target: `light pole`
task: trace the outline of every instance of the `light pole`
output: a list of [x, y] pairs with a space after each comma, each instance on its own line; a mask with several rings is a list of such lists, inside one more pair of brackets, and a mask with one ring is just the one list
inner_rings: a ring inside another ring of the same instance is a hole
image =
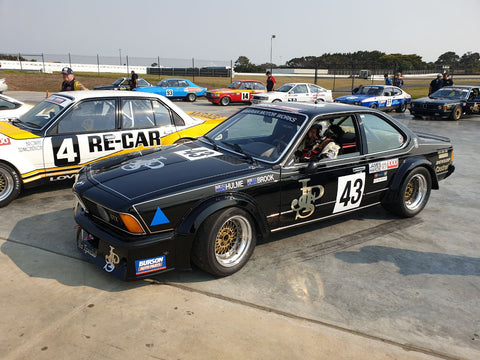
[[119, 64], [122, 65], [122, 60], [121, 49], [119, 49], [119, 61], [120, 59]]
[[276, 38], [276, 35], [271, 35], [271, 39], [270, 56], [270, 71], [272, 74], [273, 68], [272, 56], [273, 48], [273, 39]]

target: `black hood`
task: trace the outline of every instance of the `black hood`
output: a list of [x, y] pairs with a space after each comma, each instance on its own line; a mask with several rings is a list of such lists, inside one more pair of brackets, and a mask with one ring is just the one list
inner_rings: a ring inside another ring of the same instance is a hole
[[83, 187], [94, 186], [131, 203], [137, 203], [147, 199], [164, 196], [181, 191], [210, 184], [221, 183], [223, 180], [238, 176], [243, 176], [254, 168], [260, 168], [240, 156], [215, 150], [198, 141], [169, 147], [144, 154], [139, 152], [131, 155], [114, 157], [108, 160], [96, 162], [85, 169], [89, 183], [77, 185], [82, 187], [82, 191], [88, 196], [89, 191]]

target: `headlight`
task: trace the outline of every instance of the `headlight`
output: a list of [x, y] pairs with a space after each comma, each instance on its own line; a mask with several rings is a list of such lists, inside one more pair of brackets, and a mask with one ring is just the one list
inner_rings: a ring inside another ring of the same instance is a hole
[[446, 104], [440, 107], [439, 108], [439, 109], [443, 109], [444, 111], [449, 110], [450, 110], [456, 105], [452, 104]]

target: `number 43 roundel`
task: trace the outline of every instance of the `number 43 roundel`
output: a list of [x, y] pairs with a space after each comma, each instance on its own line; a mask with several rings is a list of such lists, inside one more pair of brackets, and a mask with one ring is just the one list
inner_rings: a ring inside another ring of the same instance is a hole
[[333, 212], [335, 213], [356, 208], [360, 206], [363, 195], [365, 182], [365, 172], [361, 172], [350, 175], [341, 177], [338, 178], [338, 184], [335, 207]]

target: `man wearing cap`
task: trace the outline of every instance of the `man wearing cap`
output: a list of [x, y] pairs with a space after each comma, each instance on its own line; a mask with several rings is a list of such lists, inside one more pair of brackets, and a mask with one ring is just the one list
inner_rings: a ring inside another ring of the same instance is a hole
[[442, 87], [443, 83], [442, 76], [442, 74], [437, 74], [437, 75], [436, 79], [432, 80], [430, 84], [428, 95], [429, 95], [433, 93]]
[[63, 80], [62, 84], [61, 91], [65, 91], [84, 90], [88, 90], [85, 86], [80, 83], [79, 81], [75, 80], [75, 77], [73, 71], [70, 67], [64, 67], [62, 70]]

